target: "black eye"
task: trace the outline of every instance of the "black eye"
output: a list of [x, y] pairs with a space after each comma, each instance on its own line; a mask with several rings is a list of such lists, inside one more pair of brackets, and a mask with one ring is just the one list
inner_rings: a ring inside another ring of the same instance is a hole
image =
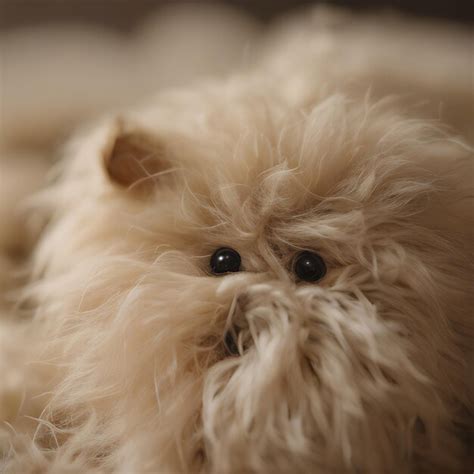
[[310, 282], [314, 282], [319, 280], [325, 276], [326, 272], [326, 266], [322, 258], [318, 254], [307, 251], [299, 253], [295, 260], [294, 267], [294, 271], [299, 280]]
[[222, 274], [240, 271], [241, 265], [241, 258], [238, 252], [230, 248], [219, 248], [212, 256], [210, 262], [210, 266], [212, 273], [217, 274]]

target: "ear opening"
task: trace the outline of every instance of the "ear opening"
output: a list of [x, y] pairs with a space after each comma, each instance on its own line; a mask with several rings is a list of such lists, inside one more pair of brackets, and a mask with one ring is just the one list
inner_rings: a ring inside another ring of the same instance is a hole
[[164, 147], [157, 138], [147, 131], [136, 128], [129, 128], [125, 126], [122, 120], [118, 121], [103, 152], [103, 162], [106, 174], [110, 181], [116, 185], [129, 190], [150, 190], [155, 187], [159, 176], [171, 168], [170, 164], [167, 159]]

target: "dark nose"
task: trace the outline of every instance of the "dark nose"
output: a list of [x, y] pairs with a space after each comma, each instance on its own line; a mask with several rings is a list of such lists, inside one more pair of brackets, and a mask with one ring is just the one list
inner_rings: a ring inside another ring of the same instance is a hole
[[237, 342], [238, 338], [238, 334], [236, 332], [236, 328], [232, 327], [225, 333], [224, 340], [224, 345], [227, 352], [230, 356], [238, 356], [240, 355]]
[[224, 346], [228, 355], [233, 356], [237, 356], [241, 355], [238, 343], [239, 335], [245, 324], [244, 314], [248, 299], [244, 292], [236, 296], [235, 305], [231, 317], [231, 325], [227, 329], [224, 335]]

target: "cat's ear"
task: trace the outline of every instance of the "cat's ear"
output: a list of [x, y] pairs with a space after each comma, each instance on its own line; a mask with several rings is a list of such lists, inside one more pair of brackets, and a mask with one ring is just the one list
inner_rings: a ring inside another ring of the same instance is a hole
[[118, 120], [111, 131], [108, 141], [103, 151], [103, 162], [106, 174], [110, 181], [117, 185], [127, 189], [143, 191], [154, 187], [159, 177], [171, 167], [166, 155], [165, 149], [158, 139], [148, 132], [138, 128], [126, 127], [123, 121]]

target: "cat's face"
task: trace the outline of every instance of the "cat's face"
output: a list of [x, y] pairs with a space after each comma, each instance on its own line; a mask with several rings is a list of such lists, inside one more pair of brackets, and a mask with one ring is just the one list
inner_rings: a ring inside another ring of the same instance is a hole
[[[466, 284], [457, 249], [448, 243], [434, 218], [452, 196], [433, 183], [439, 178], [428, 164], [433, 150], [429, 131], [392, 113], [390, 104], [369, 107], [334, 96], [301, 111], [264, 95], [251, 98], [236, 95], [220, 101], [210, 96], [166, 102], [109, 129], [105, 145], [101, 134], [101, 160], [91, 158], [94, 147], [82, 145], [50, 199], [64, 198], [63, 211], [39, 250], [51, 282], [55, 279], [67, 295], [53, 310], [60, 314], [55, 330], [58, 344], [66, 344], [65, 356], [75, 359], [55, 399], [59, 410], [78, 410], [87, 418], [98, 417], [92, 438], [111, 454], [108, 461], [143, 469], [285, 472], [352, 467], [377, 470], [409, 461], [409, 453], [433, 448], [432, 432], [438, 425], [447, 432], [452, 390], [463, 382], [455, 371], [459, 337], [453, 324], [462, 314], [453, 305], [455, 291], [446, 278]], [[53, 247], [61, 239], [59, 255]]]

